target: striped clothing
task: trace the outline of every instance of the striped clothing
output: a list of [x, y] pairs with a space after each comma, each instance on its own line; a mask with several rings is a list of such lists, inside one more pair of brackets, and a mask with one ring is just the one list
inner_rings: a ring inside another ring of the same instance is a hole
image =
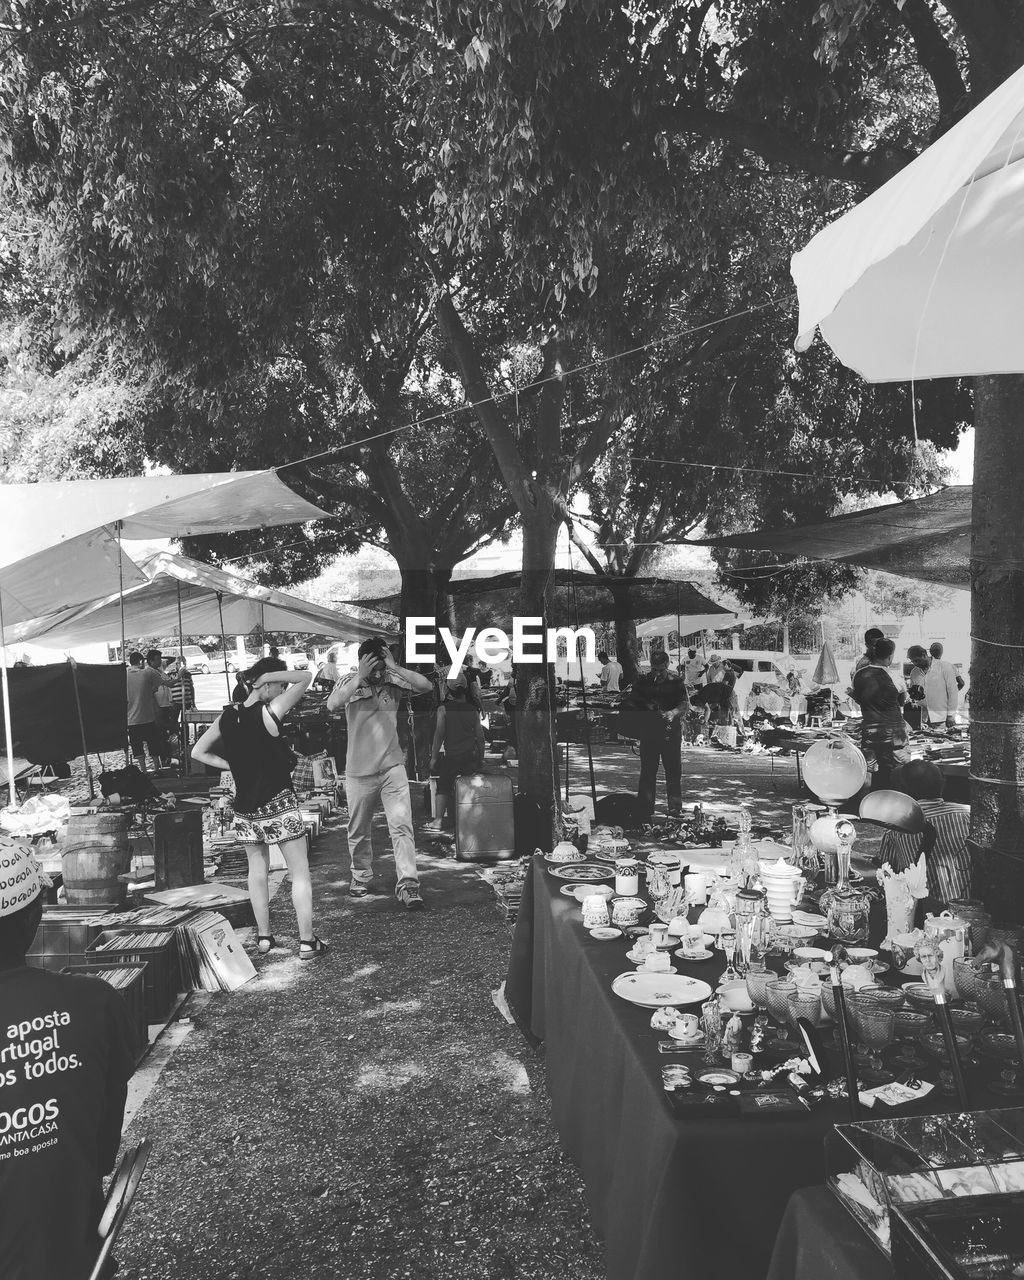
[[[927, 862], [927, 882], [929, 894], [945, 903], [955, 899], [969, 897], [971, 884], [971, 859], [965, 844], [969, 833], [970, 813], [969, 807], [947, 803], [942, 800], [920, 800], [919, 803], [927, 821], [933, 825], [937, 834], [935, 847]], [[888, 831], [883, 836], [879, 852], [881, 862], [890, 864], [895, 872], [899, 872], [916, 863], [919, 856], [922, 839], [920, 835]]]
[[192, 710], [195, 706], [195, 691], [193, 677], [186, 667], [179, 672], [180, 683], [170, 689], [170, 696], [174, 705], [183, 710]]

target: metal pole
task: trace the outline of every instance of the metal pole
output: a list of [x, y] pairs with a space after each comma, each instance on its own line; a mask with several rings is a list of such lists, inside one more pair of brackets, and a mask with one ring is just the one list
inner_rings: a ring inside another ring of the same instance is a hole
[[[226, 639], [223, 616], [222, 601], [222, 593], [216, 592], [217, 597], [222, 645], [222, 651], [226, 654]], [[228, 701], [230, 702], [231, 698], [231, 689], [227, 666], [226, 655], [225, 658], [224, 671]]]
[[92, 770], [88, 758], [88, 749], [84, 719], [77, 677], [77, 662], [69, 655], [68, 662], [70, 668], [80, 734], [89, 790], [89, 798], [91, 802], [95, 797], [94, 784]]
[[[176, 587], [179, 640], [179, 658], [183, 660], [183, 628], [181, 598], [181, 584], [179, 579], [175, 579]], [[225, 664], [225, 672], [226, 670], [226, 647], [224, 643], [224, 637], [222, 632], [222, 650], [224, 650]]]
[[675, 589], [676, 599], [677, 645], [677, 665], [682, 665], [682, 647], [681, 626], [680, 603], [680, 595], [679, 584], [677, 580]]
[[840, 1041], [847, 1085], [848, 1098], [851, 1120], [856, 1121], [860, 1118], [861, 1111], [855, 1067], [849, 1037], [844, 990], [842, 984], [838, 963], [833, 963], [831, 977], [835, 1009], [835, 1019]]
[[[580, 640], [577, 635], [576, 648], [581, 674], [581, 693], [584, 723], [584, 733], [586, 744], [589, 772], [589, 777], [592, 800], [596, 810], [597, 798], [592, 746], [590, 736], [590, 727], [583, 659], [580, 649]], [[570, 583], [572, 593], [575, 628], [579, 631], [579, 622], [578, 601], [575, 582], [574, 564], [570, 547], [569, 555]]]
[[[123, 574], [122, 541], [122, 522], [117, 520], [115, 526], [117, 537], [118, 557], [119, 595], [121, 644], [121, 662], [124, 672], [127, 706], [127, 658], [126, 647]], [[125, 768], [129, 763], [130, 747], [127, 739], [125, 745]], [[126, 738], [128, 738], [126, 722]]]
[[9, 795], [9, 802], [12, 809], [17, 806], [17, 795], [14, 778], [14, 761], [12, 719], [7, 666], [7, 651], [3, 633], [4, 629], [3, 612], [3, 594], [0, 590], [0, 678], [2, 678], [2, 689], [4, 705], [4, 723]]
[[950, 1068], [958, 1101], [963, 1111], [970, 1111], [970, 1102], [957, 1045], [955, 1033], [946, 999], [945, 990], [935, 989], [933, 993], [939, 1022], [944, 1036]]

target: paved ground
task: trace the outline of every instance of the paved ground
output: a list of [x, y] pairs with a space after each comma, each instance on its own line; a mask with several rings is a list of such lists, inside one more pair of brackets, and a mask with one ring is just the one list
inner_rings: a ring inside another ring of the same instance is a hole
[[[471, 867], [421, 857], [426, 912], [406, 914], [390, 895], [354, 903], [347, 897], [348, 859], [343, 829], [321, 837], [313, 862], [319, 932], [332, 943], [332, 954], [317, 963], [299, 962], [287, 892], [276, 896], [271, 918], [284, 949], [256, 962], [260, 976], [236, 994], [214, 996], [197, 1015], [195, 1030], [176, 1051], [132, 1125], [128, 1138], [153, 1137], [155, 1153], [120, 1249], [123, 1280], [385, 1280], [412, 1275], [424, 1280], [571, 1278], [597, 1280], [604, 1275], [602, 1248], [590, 1225], [583, 1189], [552, 1128], [539, 1058], [499, 1013], [491, 997], [505, 971], [510, 936], [489, 890]], [[684, 758], [685, 799], [727, 809], [747, 800], [780, 821], [797, 793], [792, 763], [772, 775], [768, 759], [693, 748]], [[602, 746], [596, 772], [602, 791], [635, 788], [638, 761], [627, 749]], [[587, 787], [586, 755], [576, 748], [570, 763], [573, 790]], [[390, 855], [380, 861], [389, 890], [395, 881]]]

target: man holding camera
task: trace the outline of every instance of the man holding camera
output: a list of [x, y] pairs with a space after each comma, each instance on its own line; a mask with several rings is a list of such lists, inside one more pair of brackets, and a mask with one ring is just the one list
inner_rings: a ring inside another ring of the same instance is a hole
[[348, 840], [352, 862], [350, 897], [361, 898], [369, 894], [373, 876], [372, 822], [378, 803], [382, 801], [393, 846], [397, 875], [396, 898], [409, 910], [422, 909], [413, 832], [411, 797], [404, 753], [398, 737], [398, 714], [404, 695], [431, 693], [432, 685], [426, 677], [397, 665], [384, 639], [374, 638], [359, 645], [357, 672], [339, 679], [328, 699], [328, 710], [345, 708], [348, 731], [348, 752], [346, 764], [346, 794], [349, 812]]

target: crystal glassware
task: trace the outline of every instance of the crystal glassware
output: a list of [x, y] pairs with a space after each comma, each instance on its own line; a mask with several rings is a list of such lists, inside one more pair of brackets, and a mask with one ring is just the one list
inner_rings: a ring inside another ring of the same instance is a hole
[[984, 1014], [992, 1023], [1000, 1027], [1008, 1023], [1010, 1014], [1007, 1005], [1006, 989], [998, 979], [993, 979], [979, 986], [977, 994], [977, 1003]]
[[988, 1086], [993, 1092], [1005, 1096], [1024, 1095], [1024, 1085], [1019, 1076], [1020, 1065], [1017, 1053], [1016, 1040], [1013, 1034], [993, 1028], [986, 1028], [981, 1033], [979, 1039], [979, 1049], [982, 1054], [992, 1058], [1001, 1064], [1002, 1068], [999, 1080], [990, 1082]]
[[928, 1029], [931, 1023], [929, 1015], [913, 1009], [902, 1008], [894, 1011], [895, 1035], [902, 1046], [896, 1057], [897, 1062], [907, 1067], [919, 1067], [923, 1065], [923, 1060], [916, 1050], [916, 1042]]
[[726, 983], [741, 980], [743, 976], [736, 967], [735, 963], [738, 952], [738, 933], [736, 929], [736, 915], [730, 915], [730, 922], [733, 931], [719, 938], [728, 964], [721, 977], [721, 982]]
[[975, 1061], [974, 1052], [977, 1041], [977, 1037], [986, 1021], [986, 1016], [979, 1008], [969, 1005], [951, 1007], [949, 1011], [955, 1032], [965, 1036], [971, 1045], [971, 1063]]
[[817, 1026], [821, 1019], [822, 1013], [822, 1003], [819, 988], [802, 988], [798, 987], [797, 991], [789, 996], [789, 1014], [791, 1026], [796, 1029], [797, 1019], [804, 1018], [813, 1026]]
[[797, 989], [796, 982], [784, 982], [780, 979], [767, 988], [768, 1000], [768, 1012], [775, 1023], [780, 1039], [785, 1040], [789, 1038], [789, 998]]
[[778, 975], [762, 966], [760, 968], [751, 966], [746, 975], [746, 982], [748, 993], [753, 1004], [760, 1010], [768, 1009], [768, 988], [779, 981]]
[[987, 965], [984, 970], [968, 959], [954, 959], [952, 965], [954, 981], [958, 995], [962, 1000], [974, 1002], [979, 1001], [979, 993], [982, 987], [990, 982], [991, 972]]
[[866, 888], [855, 888], [850, 881], [850, 864], [853, 841], [856, 834], [852, 822], [844, 820], [836, 823], [836, 853], [837, 881], [834, 887], [826, 889], [819, 901], [819, 910], [827, 918], [829, 936], [845, 943], [865, 943], [868, 937], [871, 894]]
[[858, 1035], [867, 1052], [866, 1066], [860, 1069], [861, 1078], [872, 1083], [889, 1083], [893, 1078], [893, 1074], [883, 1067], [881, 1052], [892, 1044], [895, 1036], [895, 1013], [893, 1009], [862, 1002], [855, 1012], [855, 1021]]
[[823, 1010], [826, 1015], [834, 1021], [836, 1017], [835, 998], [835, 992], [830, 980], [822, 983], [821, 990], [821, 997]]
[[[940, 1065], [940, 1074], [937, 1088], [940, 1093], [952, 1096], [955, 1092], [955, 1085], [949, 1062], [945, 1038], [941, 1031], [932, 1031], [924, 1033], [919, 1042], [926, 1054]], [[970, 1051], [970, 1043], [965, 1036], [955, 1035], [956, 1048], [962, 1064], [968, 1060]]]

